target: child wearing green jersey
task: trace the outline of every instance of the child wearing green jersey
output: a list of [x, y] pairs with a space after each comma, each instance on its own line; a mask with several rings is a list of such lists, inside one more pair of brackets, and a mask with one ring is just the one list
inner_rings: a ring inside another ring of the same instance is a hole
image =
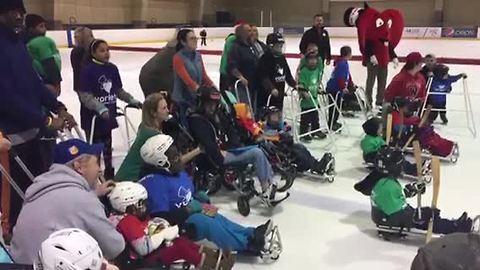
[[421, 207], [421, 218], [418, 218], [418, 210], [409, 205], [406, 199], [416, 196], [419, 192], [421, 194], [425, 193], [426, 188], [424, 183], [413, 183], [407, 184], [403, 189], [398, 179], [402, 169], [402, 164], [404, 160], [403, 153], [398, 149], [391, 147], [387, 147], [381, 149], [377, 155], [376, 170], [383, 174], [377, 181], [370, 192], [370, 196], [372, 208], [372, 217], [377, 224], [388, 225], [397, 227], [414, 228], [421, 230], [427, 230], [429, 221], [433, 211], [434, 219], [433, 232], [439, 234], [447, 234], [457, 232], [470, 232], [472, 229], [472, 220], [465, 211], [457, 220], [452, 220], [441, 218], [439, 209], [434, 209], [434, 211], [429, 207]]
[[[323, 73], [324, 66], [323, 65], [323, 61], [319, 55], [318, 57], [318, 51], [310, 48], [317, 45], [308, 45], [306, 56], [301, 61], [299, 68], [299, 85], [298, 89], [300, 96], [300, 105], [302, 113], [300, 122], [300, 134], [304, 134], [312, 130], [318, 130], [320, 126], [319, 119], [319, 114], [317, 110], [311, 110], [319, 106], [318, 99], [319, 89]], [[306, 142], [311, 141], [313, 136], [319, 139], [323, 139], [327, 136], [319, 130], [311, 135], [303, 136], [301, 139]], [[311, 111], [306, 113], [302, 112], [309, 111]]]

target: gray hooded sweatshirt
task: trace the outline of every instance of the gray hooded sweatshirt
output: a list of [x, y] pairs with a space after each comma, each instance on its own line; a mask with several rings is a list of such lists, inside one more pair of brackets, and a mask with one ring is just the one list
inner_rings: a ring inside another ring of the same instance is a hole
[[16, 263], [27, 264], [32, 264], [36, 258], [42, 242], [52, 233], [60, 229], [69, 228], [75, 228], [82, 229], [96, 239], [106, 259], [112, 259], [116, 257], [124, 250], [125, 244], [123, 237], [107, 219], [103, 206], [84, 178], [72, 169], [64, 165], [54, 164], [49, 171], [35, 178], [34, 182], [26, 191], [26, 199], [22, 208], [15, 227], [14, 226], [11, 248], [12, 257]]

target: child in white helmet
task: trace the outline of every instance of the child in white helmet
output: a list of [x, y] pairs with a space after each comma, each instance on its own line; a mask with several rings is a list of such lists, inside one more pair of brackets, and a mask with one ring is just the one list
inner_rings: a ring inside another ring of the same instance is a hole
[[110, 264], [103, 258], [103, 254], [96, 240], [88, 234], [82, 230], [74, 228], [67, 228], [52, 233], [42, 244], [37, 259], [34, 263], [34, 270], [98, 270], [102, 269], [109, 270], [119, 270], [116, 266]]
[[209, 198], [204, 193], [195, 191], [191, 177], [185, 172], [183, 164], [180, 159], [180, 154], [173, 142], [173, 138], [167, 135], [159, 134], [147, 140], [141, 149], [141, 156], [145, 163], [141, 176], [145, 176], [139, 181], [148, 191], [148, 203], [149, 211], [152, 216], [166, 218], [171, 224], [177, 224], [186, 230], [193, 229], [194, 233], [189, 237], [198, 242], [205, 239], [216, 244], [220, 249], [260, 254], [264, 249], [267, 241], [272, 232], [273, 224], [270, 220], [256, 228], [243, 226], [229, 220], [219, 213], [217, 208], [209, 203]]
[[232, 268], [234, 263], [234, 256], [215, 251], [206, 247], [197, 245], [190, 240], [184, 237], [178, 236], [179, 231], [178, 226], [170, 226], [169, 222], [161, 218], [150, 219], [147, 212], [146, 202], [148, 197], [146, 189], [140, 184], [132, 182], [119, 182], [109, 196], [110, 202], [114, 210], [120, 214], [117, 218], [116, 228], [124, 237], [136, 253], [145, 259], [149, 262], [159, 262], [168, 266], [178, 260], [183, 260], [202, 270], [219, 269], [223, 269], [227, 270]]

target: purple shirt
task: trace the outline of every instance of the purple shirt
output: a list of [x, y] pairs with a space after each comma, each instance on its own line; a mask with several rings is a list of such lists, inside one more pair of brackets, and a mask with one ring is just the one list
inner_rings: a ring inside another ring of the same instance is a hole
[[[109, 110], [110, 118], [109, 120], [105, 120], [99, 116], [97, 117], [95, 131], [96, 134], [107, 133], [119, 126], [116, 120], [117, 112], [117, 95], [119, 90], [123, 87], [118, 69], [113, 63], [105, 63], [90, 62], [82, 68], [80, 79], [81, 79], [81, 87], [79, 91], [91, 93], [97, 100], [105, 105]], [[91, 128], [91, 123], [94, 116], [98, 113], [87, 108], [82, 103], [81, 108], [81, 123], [82, 129], [89, 131]]]

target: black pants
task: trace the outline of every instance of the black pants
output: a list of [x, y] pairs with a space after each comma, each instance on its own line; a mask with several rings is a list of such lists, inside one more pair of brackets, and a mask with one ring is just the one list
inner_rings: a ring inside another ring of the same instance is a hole
[[[104, 145], [103, 154], [104, 164], [105, 166], [104, 175], [107, 180], [115, 178], [114, 177], [114, 169], [112, 163], [112, 137], [111, 130], [110, 132], [106, 132], [106, 134], [98, 134], [94, 132], [93, 137], [93, 143], [96, 144], [102, 144]], [[85, 131], [88, 140], [90, 137], [90, 133], [89, 131]]]
[[388, 75], [388, 67], [381, 67], [378, 65], [373, 65], [370, 61], [367, 65], [367, 73], [366, 90], [367, 104], [372, 108], [373, 96], [373, 87], [375, 83], [375, 80], [377, 80], [377, 91], [375, 105], [382, 106], [384, 98], [384, 92], [386, 88], [386, 84]]
[[[440, 113], [441, 120], [443, 121], [447, 120], [446, 115], [446, 111], [434, 111], [432, 110], [429, 115], [429, 119], [432, 124], [437, 118]], [[444, 105], [436, 105], [432, 106], [432, 109], [438, 109], [445, 110], [446, 108], [446, 104], [442, 104]]]
[[[418, 219], [418, 213], [416, 209], [410, 206], [409, 206], [404, 209], [388, 217], [388, 222], [394, 225], [400, 225], [411, 228], [415, 228], [421, 230], [427, 230], [429, 221], [432, 216], [432, 209], [429, 207], [421, 207], [421, 219]], [[440, 234], [448, 234], [458, 232], [464, 232], [466, 228], [463, 228], [457, 224], [452, 220], [446, 219], [440, 217], [440, 210], [436, 209], [433, 213], [434, 214], [433, 233]]]
[[319, 162], [313, 157], [308, 149], [302, 144], [294, 143], [290, 148], [294, 157], [294, 161], [297, 166], [297, 171], [302, 172], [315, 168], [315, 164]]
[[[48, 160], [53, 160], [52, 156], [53, 152], [47, 151], [43, 148], [40, 139], [37, 139], [18, 145], [12, 147], [13, 150], [25, 164], [30, 171], [35, 177], [45, 172], [50, 168], [45, 165], [48, 164]], [[21, 190], [25, 192], [32, 182], [27, 175], [14, 159], [12, 154], [10, 154], [9, 162], [10, 164], [10, 174]], [[23, 203], [22, 199], [13, 188], [11, 188], [10, 207], [10, 216], [9, 221], [11, 230], [15, 225]]]
[[[315, 130], [319, 129], [320, 126], [319, 121], [319, 114], [317, 110], [315, 110], [301, 115], [300, 128], [300, 134], [303, 134], [309, 132], [309, 127], [310, 129], [311, 130]], [[302, 112], [307, 111], [312, 109], [306, 109], [302, 108]]]
[[331, 130], [333, 125], [334, 124], [338, 122], [339, 115], [340, 113], [338, 109], [336, 108], [340, 108], [341, 102], [342, 102], [342, 98], [339, 94], [337, 101], [335, 103], [335, 96], [329, 95], [329, 113], [328, 126], [329, 126]]
[[225, 74], [220, 73], [220, 90], [224, 91], [227, 90], [232, 90], [230, 89], [232, 86], [232, 80], [230, 76]]
[[206, 39], [206, 37], [202, 37], [201, 40], [201, 46], [207, 46]]

